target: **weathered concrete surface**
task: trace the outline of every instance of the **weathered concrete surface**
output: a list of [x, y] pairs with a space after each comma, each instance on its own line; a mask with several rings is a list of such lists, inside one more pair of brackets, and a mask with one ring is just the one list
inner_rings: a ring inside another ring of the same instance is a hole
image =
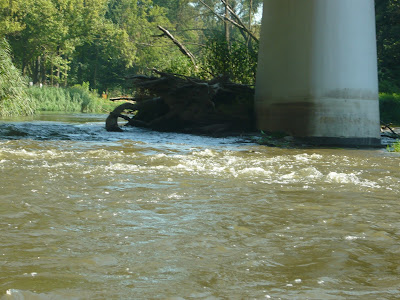
[[255, 103], [258, 128], [267, 131], [284, 131], [294, 136], [319, 140], [323, 143], [343, 144], [360, 144], [371, 145], [380, 143], [380, 137], [376, 45], [374, 0], [303, 0], [264, 0], [264, 9], [255, 98]]

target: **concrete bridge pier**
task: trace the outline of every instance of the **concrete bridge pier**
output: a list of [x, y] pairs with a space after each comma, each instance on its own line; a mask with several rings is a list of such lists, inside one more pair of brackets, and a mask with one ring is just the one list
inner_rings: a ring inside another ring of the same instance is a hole
[[270, 132], [284, 132], [320, 144], [375, 146], [380, 144], [380, 126], [378, 92], [376, 41], [374, 0], [264, 0], [264, 9], [261, 34], [255, 101], [258, 128]]

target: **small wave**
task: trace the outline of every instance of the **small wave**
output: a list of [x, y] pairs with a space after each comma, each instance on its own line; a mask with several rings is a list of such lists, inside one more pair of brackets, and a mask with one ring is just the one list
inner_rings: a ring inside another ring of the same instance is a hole
[[249, 168], [244, 168], [244, 169], [239, 171], [240, 174], [254, 175], [261, 176], [269, 176], [273, 174], [274, 173], [270, 170], [267, 170], [263, 168], [259, 167], [247, 167]]
[[205, 150], [193, 152], [191, 153], [195, 156], [206, 157], [215, 157], [216, 155], [216, 153], [210, 149], [205, 149]]
[[356, 174], [352, 173], [348, 174], [344, 173], [330, 172], [326, 177], [326, 182], [330, 183], [349, 184], [371, 188], [378, 188], [382, 187], [377, 183], [369, 180], [364, 179], [360, 179]]
[[21, 129], [14, 125], [6, 125], [0, 127], [0, 136], [3, 136], [8, 138], [13, 137], [19, 138], [28, 136], [29, 134], [29, 133], [22, 129]]

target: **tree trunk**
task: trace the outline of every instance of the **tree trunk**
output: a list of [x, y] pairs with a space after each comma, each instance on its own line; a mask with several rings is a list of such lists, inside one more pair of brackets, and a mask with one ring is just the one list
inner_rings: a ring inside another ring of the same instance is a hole
[[57, 81], [56, 86], [59, 87], [60, 87], [60, 79], [61, 81], [60, 72], [60, 67], [58, 64], [57, 69]]
[[[61, 78], [60, 73], [61, 75], [60, 66], [60, 59], [57, 65], [57, 81], [56, 86], [59, 87], [60, 87]], [[60, 58], [60, 48], [58, 45], [57, 50], [57, 58]]]
[[45, 53], [41, 60], [41, 66], [40, 71], [41, 69], [40, 80], [39, 78], [40, 82], [41, 83], [45, 83], [46, 81], [46, 59], [47, 57]]
[[95, 63], [93, 77], [93, 87], [96, 88], [97, 81], [97, 77], [98, 61], [98, 50], [96, 47], [96, 52]]
[[225, 5], [225, 37], [228, 49], [229, 51], [230, 49], [230, 26], [231, 26], [229, 21], [226, 20], [229, 19], [229, 11], [228, 7], [229, 5], [229, 1], [227, 0], [226, 1], [224, 5]]
[[[65, 71], [64, 87], [67, 87], [68, 79], [68, 65], [66, 65], [65, 68], [64, 73]], [[68, 61], [68, 58], [65, 60]]]
[[253, 6], [253, 0], [250, 0], [249, 7], [249, 29], [251, 32], [252, 22]]
[[54, 65], [53, 59], [51, 62], [50, 73], [51, 82], [51, 86], [54, 86], [54, 77], [53, 79], [54, 75], [53, 71]]
[[33, 75], [33, 83], [36, 84], [40, 81], [40, 66], [41, 62], [40, 60], [40, 56], [38, 56], [35, 62]]

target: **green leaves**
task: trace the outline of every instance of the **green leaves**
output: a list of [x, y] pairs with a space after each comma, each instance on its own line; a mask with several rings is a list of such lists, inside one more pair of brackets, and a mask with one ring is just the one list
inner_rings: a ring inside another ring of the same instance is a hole
[[220, 37], [216, 37], [208, 40], [203, 59], [204, 68], [214, 76], [223, 75], [230, 77], [231, 80], [238, 83], [253, 85], [255, 81], [257, 62], [258, 45], [253, 44], [249, 45], [242, 41], [233, 40], [229, 48], [222, 34]]
[[18, 32], [24, 28], [24, 24], [20, 20], [23, 15], [21, 8], [23, 1], [21, 0], [10, 1], [8, 0], [0, 0], [0, 38], [2, 38], [6, 35], [11, 34]]

